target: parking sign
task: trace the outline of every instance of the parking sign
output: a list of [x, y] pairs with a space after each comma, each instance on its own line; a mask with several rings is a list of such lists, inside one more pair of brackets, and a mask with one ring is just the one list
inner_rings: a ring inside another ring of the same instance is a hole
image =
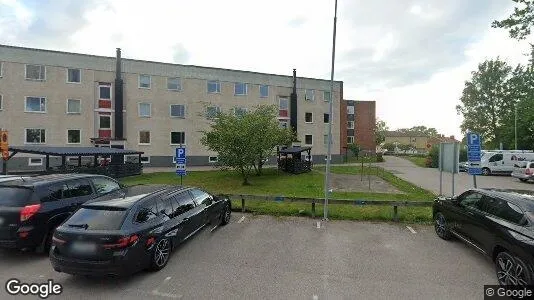
[[186, 174], [186, 148], [182, 146], [177, 148], [176, 149], [175, 156], [176, 170], [176, 174], [179, 176], [185, 176]]
[[471, 132], [467, 134], [468, 158], [468, 173], [471, 175], [481, 175], [481, 138], [479, 134]]

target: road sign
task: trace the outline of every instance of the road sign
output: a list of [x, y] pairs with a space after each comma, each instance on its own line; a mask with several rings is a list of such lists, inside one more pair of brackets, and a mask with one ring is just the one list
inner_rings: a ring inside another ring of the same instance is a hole
[[176, 148], [175, 155], [176, 171], [175, 171], [177, 175], [181, 178], [187, 174], [186, 169], [186, 148], [183, 146], [179, 146], [181, 147]]
[[473, 175], [478, 175], [482, 174], [480, 166], [481, 166], [481, 139], [479, 134], [471, 132], [467, 134], [468, 158], [468, 174]]
[[9, 158], [9, 153], [8, 136], [8, 132], [6, 131], [0, 131], [0, 151], [4, 160], [8, 160]]
[[186, 157], [186, 148], [184, 147], [179, 147], [177, 148], [176, 149], [176, 156], [175, 154], [176, 159], [180, 159], [181, 158], [185, 159]]

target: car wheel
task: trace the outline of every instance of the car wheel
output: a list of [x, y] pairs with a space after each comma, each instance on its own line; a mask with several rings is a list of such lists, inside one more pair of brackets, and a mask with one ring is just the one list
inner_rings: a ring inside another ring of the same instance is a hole
[[512, 255], [507, 252], [503, 251], [498, 254], [495, 261], [497, 278], [500, 285], [515, 285], [524, 286], [532, 284], [532, 278], [531, 271], [523, 261], [517, 257], [513, 257]]
[[441, 212], [438, 212], [435, 217], [435, 223], [434, 221], [436, 234], [441, 238], [445, 240], [447, 240], [451, 239], [451, 234], [448, 228], [447, 222], [444, 216]]
[[154, 250], [152, 254], [151, 270], [156, 271], [158, 271], [164, 268], [168, 262], [170, 257], [171, 249], [171, 243], [169, 239], [167, 238], [163, 238], [154, 246]]
[[491, 170], [488, 168], [482, 168], [482, 175], [487, 176], [491, 174]]
[[43, 253], [48, 253], [48, 252], [50, 249], [52, 244], [52, 240], [54, 232], [57, 227], [57, 225], [50, 230], [49, 231], [46, 236], [46, 239], [44, 244]]
[[224, 209], [223, 211], [221, 223], [223, 225], [225, 225], [229, 223], [231, 218], [231, 212], [230, 205], [226, 204]]
[[521, 178], [519, 180], [522, 182], [526, 182], [529, 180]]

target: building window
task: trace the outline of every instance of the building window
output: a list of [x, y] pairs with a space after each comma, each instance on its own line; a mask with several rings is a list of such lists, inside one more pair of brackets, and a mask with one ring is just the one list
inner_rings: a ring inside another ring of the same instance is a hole
[[279, 98], [279, 117], [283, 118], [287, 118], [289, 115], [289, 109], [288, 111], [289, 106], [289, 102], [288, 98]]
[[144, 117], [146, 118], [151, 117], [151, 104], [149, 103], [139, 103], [138, 107], [139, 113], [139, 117]]
[[151, 85], [151, 77], [150, 75], [140, 74], [139, 77], [139, 88], [143, 88], [150, 89]]
[[324, 116], [324, 123], [329, 123], [329, 118], [330, 120], [329, 116], [330, 115], [325, 113]]
[[209, 163], [214, 163], [218, 162], [218, 157], [216, 156], [209, 156]]
[[313, 114], [310, 112], [306, 112], [305, 115], [305, 122], [308, 123], [313, 123]]
[[77, 164], [79, 160], [78, 161], [78, 157], [68, 157], [67, 160], [68, 163], [75, 163]]
[[150, 131], [139, 131], [139, 144], [144, 145], [150, 145], [151, 142]]
[[305, 135], [305, 144], [308, 145], [312, 145], [313, 143], [313, 136], [311, 135]]
[[354, 144], [354, 136], [348, 136], [347, 139], [347, 144]]
[[169, 90], [178, 91], [182, 90], [181, 79], [176, 77], [174, 78], [167, 78], [167, 89]]
[[71, 68], [67, 69], [67, 83], [80, 83], [81, 81], [81, 70], [79, 69], [69, 69]]
[[67, 102], [67, 114], [80, 114], [81, 112], [81, 100], [75, 99], [68, 99]]
[[246, 83], [235, 83], [234, 86], [234, 94], [237, 95], [247, 95], [248, 89], [248, 84]]
[[314, 101], [315, 99], [315, 90], [310, 89], [306, 89], [305, 92], [305, 100], [308, 101]]
[[99, 116], [99, 129], [111, 129], [111, 116], [107, 115], [103, 115]]
[[26, 65], [26, 74], [25, 76], [27, 80], [37, 80], [44, 81], [46, 76], [46, 70], [45, 66], [41, 65]]
[[150, 157], [148, 156], [141, 156], [141, 163], [145, 164], [149, 164], [150, 162]]
[[32, 129], [26, 129], [25, 132], [25, 142], [29, 144], [44, 144], [46, 141], [46, 134], [45, 129], [36, 129], [30, 128]]
[[282, 128], [287, 129], [288, 127], [288, 121], [286, 120], [280, 120], [279, 123], [280, 128]]
[[180, 118], [185, 118], [185, 105], [180, 105], [176, 104], [174, 105], [170, 105], [170, 115], [171, 117]]
[[29, 158], [28, 161], [28, 166], [42, 166], [43, 164], [43, 158]]
[[170, 135], [171, 141], [171, 145], [178, 145], [182, 144], [182, 145], [186, 143], [185, 136], [185, 132], [171, 132]]
[[239, 117], [243, 117], [247, 112], [247, 108], [241, 107], [235, 107], [233, 110], [235, 116]]
[[324, 91], [323, 94], [323, 98], [325, 102], [330, 102], [331, 100], [331, 95], [330, 91]]
[[107, 84], [105, 85], [100, 85], [99, 88], [99, 99], [108, 100], [112, 99], [111, 98], [111, 85]]
[[68, 129], [67, 132], [67, 144], [80, 144], [81, 142], [81, 130], [79, 129]]
[[347, 106], [347, 114], [354, 114], [355, 112], [354, 106]]
[[221, 91], [220, 81], [212, 80], [207, 82], [207, 89], [208, 93], [220, 93]]
[[42, 97], [26, 97], [25, 106], [25, 112], [31, 112], [46, 113], [46, 98]]
[[206, 115], [207, 119], [215, 119], [221, 111], [220, 107], [216, 106], [211, 106], [206, 108]]
[[265, 98], [269, 96], [269, 86], [267, 85], [260, 85], [259, 88], [260, 96], [261, 98]]
[[354, 121], [348, 121], [347, 124], [347, 128], [350, 129], [354, 129]]

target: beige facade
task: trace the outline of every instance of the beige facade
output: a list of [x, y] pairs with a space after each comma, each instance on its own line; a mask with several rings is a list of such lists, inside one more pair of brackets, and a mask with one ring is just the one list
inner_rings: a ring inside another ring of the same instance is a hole
[[[206, 106], [216, 106], [226, 112], [236, 107], [242, 107], [250, 110], [261, 104], [279, 105], [280, 97], [290, 99], [293, 77], [242, 71], [132, 60], [122, 58], [122, 77], [124, 81], [124, 148], [144, 151], [151, 165], [171, 165], [175, 146], [171, 142], [171, 132], [184, 132], [188, 157], [193, 157], [196, 164], [208, 164], [208, 157], [216, 155], [200, 144], [201, 130], [209, 130], [210, 121], [206, 116]], [[27, 129], [44, 129], [45, 140], [41, 144], [53, 146], [92, 146], [91, 138], [99, 137], [99, 115], [109, 113], [111, 117], [111, 129], [115, 128], [113, 122], [115, 66], [115, 58], [6, 46], [0, 45], [0, 94], [2, 98], [0, 109], [0, 127], [9, 130], [11, 145], [33, 144], [26, 137]], [[328, 127], [324, 122], [324, 113], [328, 113], [328, 102], [324, 100], [324, 92], [330, 89], [330, 81], [297, 77], [298, 111], [298, 135], [304, 146], [306, 141], [305, 135], [313, 135], [312, 155], [326, 155], [324, 136]], [[336, 81], [334, 96], [333, 137], [339, 137], [339, 113], [342, 83]], [[111, 108], [99, 108], [99, 87], [101, 83], [111, 83]], [[43, 66], [45, 76], [40, 80], [28, 80], [27, 72], [34, 74], [38, 68], [28, 69], [28, 65]], [[80, 112], [68, 113], [68, 99], [81, 100]], [[79, 74], [80, 83], [68, 83], [69, 68], [79, 70], [72, 73]], [[235, 95], [235, 83], [246, 83], [247, 95]], [[179, 78], [180, 90], [168, 89], [168, 78]], [[208, 93], [208, 84], [212, 80], [220, 83], [220, 92]], [[339, 138], [333, 138], [333, 155], [339, 155]], [[72, 135], [72, 140], [77, 141], [77, 133], [72, 131], [80, 130], [79, 143], [68, 143], [68, 129]], [[268, 85], [268, 96], [260, 97], [260, 85]], [[181, 107], [175, 106], [172, 111], [180, 116], [171, 116], [171, 105], [185, 105], [185, 115], [181, 115]], [[313, 112], [313, 123], [305, 123], [305, 112]], [[315, 99], [311, 101], [305, 99], [306, 90], [313, 90]], [[149, 77], [149, 87], [141, 87], [140, 81], [146, 82]], [[140, 131], [145, 131], [143, 138], [145, 143], [141, 143]], [[33, 97], [30, 104], [26, 104], [26, 97]], [[150, 140], [148, 144], [146, 131], [150, 132]], [[44, 97], [44, 108], [41, 100], [36, 100]], [[28, 112], [35, 109], [43, 111]], [[33, 137], [38, 131], [32, 131]], [[139, 112], [148, 113], [143, 116]]]

